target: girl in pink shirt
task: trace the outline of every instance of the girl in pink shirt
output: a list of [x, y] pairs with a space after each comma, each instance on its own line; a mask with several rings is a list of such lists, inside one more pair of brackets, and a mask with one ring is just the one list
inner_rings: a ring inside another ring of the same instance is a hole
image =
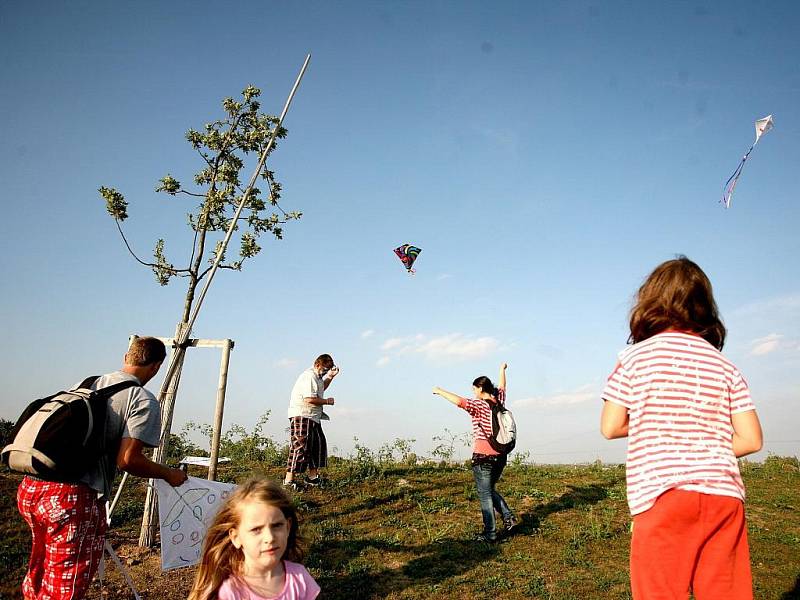
[[264, 479], [252, 479], [237, 488], [219, 511], [207, 533], [200, 565], [188, 600], [312, 600], [318, 596], [320, 588], [308, 572], [299, 562], [303, 556], [300, 539], [297, 515], [291, 500], [280, 485]]
[[626, 472], [628, 500], [633, 519], [630, 559], [631, 590], [634, 600], [688, 598], [691, 590], [697, 599], [753, 600], [744, 505], [744, 490], [736, 458], [760, 450], [763, 434], [745, 380], [733, 364], [721, 354], [726, 334], [706, 274], [684, 255], [659, 265], [640, 287], [630, 317], [630, 346], [622, 351], [603, 392], [601, 431], [607, 439], [628, 437]]
[[507, 454], [502, 454], [493, 449], [488, 440], [492, 430], [492, 404], [505, 402], [506, 378], [507, 363], [502, 363], [500, 371], [499, 385], [496, 389], [490, 379], [484, 376], [476, 378], [473, 382], [474, 399], [468, 399], [457, 395], [438, 387], [433, 387], [433, 393], [442, 397], [469, 413], [471, 417], [474, 443], [473, 448], [472, 462], [478, 497], [480, 502], [484, 528], [482, 533], [477, 536], [478, 541], [493, 543], [498, 540], [498, 535], [495, 516], [495, 510], [502, 515], [504, 527], [503, 534], [509, 534], [517, 524], [517, 520], [504, 499], [496, 490], [495, 486], [503, 471], [507, 461]]

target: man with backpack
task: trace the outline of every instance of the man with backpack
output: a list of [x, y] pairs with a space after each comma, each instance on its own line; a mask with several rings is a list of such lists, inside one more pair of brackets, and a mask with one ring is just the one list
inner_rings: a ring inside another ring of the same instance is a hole
[[160, 437], [160, 406], [154, 395], [143, 387], [156, 375], [166, 355], [164, 344], [156, 338], [143, 337], [134, 339], [125, 356], [122, 369], [95, 379], [88, 387], [101, 395], [103, 388], [122, 388], [105, 399], [104, 435], [101, 439], [101, 452], [85, 473], [74, 481], [54, 480], [27, 475], [20, 484], [17, 495], [18, 509], [30, 527], [32, 535], [32, 548], [28, 571], [21, 587], [26, 600], [45, 598], [63, 600], [79, 600], [85, 596], [102, 557], [107, 526], [106, 507], [117, 467], [135, 476], [165, 480], [174, 487], [186, 482], [187, 476], [183, 471], [150, 461], [143, 453], [144, 447], [157, 447]]

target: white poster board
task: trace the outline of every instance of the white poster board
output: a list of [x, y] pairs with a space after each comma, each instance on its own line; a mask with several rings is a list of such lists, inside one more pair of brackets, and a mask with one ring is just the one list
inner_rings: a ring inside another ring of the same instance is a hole
[[163, 480], [154, 480], [158, 499], [161, 545], [162, 571], [193, 565], [199, 561], [206, 532], [222, 504], [237, 485], [229, 483], [222, 483], [193, 477], [189, 477], [185, 483], [175, 489]]

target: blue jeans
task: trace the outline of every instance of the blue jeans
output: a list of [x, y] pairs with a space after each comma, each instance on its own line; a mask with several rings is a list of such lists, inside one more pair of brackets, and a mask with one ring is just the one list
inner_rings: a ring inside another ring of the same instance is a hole
[[489, 461], [482, 461], [477, 464], [473, 461], [473, 471], [484, 524], [484, 535], [490, 539], [496, 539], [496, 529], [495, 510], [501, 514], [504, 520], [510, 518], [513, 514], [504, 499], [495, 489], [495, 485], [499, 479], [506, 465], [507, 459], [506, 455], [502, 455]]

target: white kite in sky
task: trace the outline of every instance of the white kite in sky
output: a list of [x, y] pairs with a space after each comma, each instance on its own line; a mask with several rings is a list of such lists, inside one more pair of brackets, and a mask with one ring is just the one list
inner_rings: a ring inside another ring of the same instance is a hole
[[756, 137], [753, 144], [744, 156], [736, 169], [725, 185], [724, 194], [721, 202], [724, 204], [725, 208], [729, 208], [732, 195], [742, 171], [744, 165], [750, 154], [762, 135], [768, 132], [774, 126], [772, 115], [756, 120], [755, 125], [756, 133]]

